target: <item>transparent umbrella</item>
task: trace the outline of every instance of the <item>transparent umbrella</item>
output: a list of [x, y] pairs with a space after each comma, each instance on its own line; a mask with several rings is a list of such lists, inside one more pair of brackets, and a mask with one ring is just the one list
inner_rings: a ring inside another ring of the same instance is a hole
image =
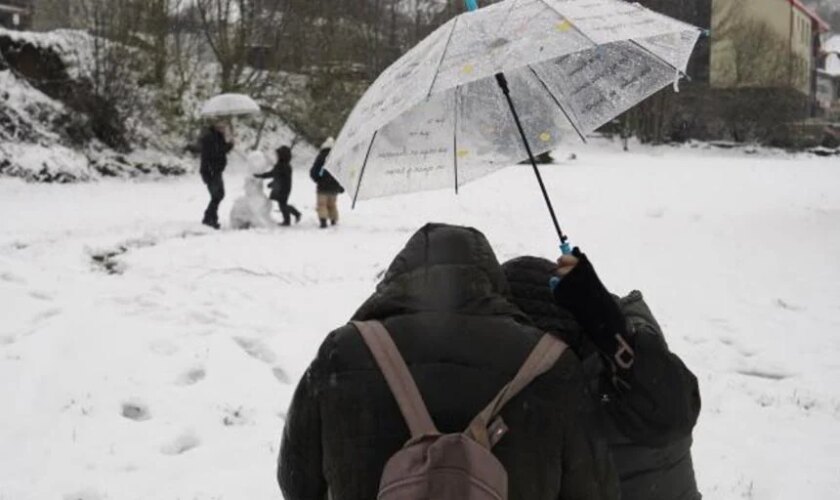
[[[682, 76], [701, 30], [635, 4], [617, 0], [509, 0], [459, 15], [434, 32], [387, 69], [358, 102], [340, 134], [326, 167], [346, 188], [356, 201], [389, 195], [442, 188], [458, 189], [465, 183], [557, 147], [567, 140], [585, 140], [586, 135]], [[543, 188], [559, 236], [566, 242]]]
[[227, 117], [257, 114], [261, 112], [259, 105], [249, 96], [242, 94], [227, 93], [218, 95], [210, 99], [203, 104], [201, 110], [201, 116], [205, 118]]

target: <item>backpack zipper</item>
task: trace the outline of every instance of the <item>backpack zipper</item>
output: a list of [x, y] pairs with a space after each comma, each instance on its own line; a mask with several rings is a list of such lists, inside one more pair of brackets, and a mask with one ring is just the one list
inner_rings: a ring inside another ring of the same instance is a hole
[[[463, 476], [467, 478], [469, 482], [487, 493], [493, 498], [497, 500], [506, 500], [485, 483], [464, 472], [463, 470], [455, 468], [439, 468], [434, 470], [434, 473], [440, 473]], [[390, 484], [379, 492], [377, 499], [382, 499], [384, 495], [396, 488], [409, 484], [421, 482], [425, 476], [413, 477], [404, 479]]]

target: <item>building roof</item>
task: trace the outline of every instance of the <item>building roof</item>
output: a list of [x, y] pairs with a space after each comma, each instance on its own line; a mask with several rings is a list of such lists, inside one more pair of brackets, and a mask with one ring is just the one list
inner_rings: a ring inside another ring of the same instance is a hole
[[788, 0], [790, 4], [797, 8], [808, 16], [812, 21], [816, 27], [819, 32], [828, 32], [830, 29], [830, 25], [825, 21], [817, 14], [813, 11], [804, 5], [801, 0]]

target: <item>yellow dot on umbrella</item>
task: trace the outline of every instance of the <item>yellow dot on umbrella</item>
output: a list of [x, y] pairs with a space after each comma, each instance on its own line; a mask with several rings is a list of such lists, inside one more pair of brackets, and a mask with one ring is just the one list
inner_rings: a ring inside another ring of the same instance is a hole
[[571, 29], [572, 25], [568, 20], [564, 20], [556, 25], [556, 29], [561, 32], [565, 32]]
[[471, 74], [474, 72], [475, 68], [473, 64], [467, 64], [462, 68], [462, 72], [466, 74]]
[[463, 149], [457, 151], [457, 155], [459, 158], [463, 158], [469, 155], [470, 154], [469, 150]]
[[550, 133], [546, 132], [543, 132], [539, 137], [539, 139], [543, 142], [549, 142], [551, 139], [552, 138]]

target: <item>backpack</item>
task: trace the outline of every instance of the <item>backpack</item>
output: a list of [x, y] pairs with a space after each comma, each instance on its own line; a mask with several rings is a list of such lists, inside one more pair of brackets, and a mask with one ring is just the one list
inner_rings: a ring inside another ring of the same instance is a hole
[[503, 407], [537, 377], [551, 369], [567, 347], [565, 343], [549, 334], [543, 336], [517, 374], [473, 421], [463, 433], [443, 434], [436, 428], [407, 366], [388, 331], [379, 321], [353, 322], [370, 349], [394, 396], [410, 431], [411, 439], [386, 463], [380, 483], [377, 500], [506, 500], [508, 496], [508, 481], [506, 469], [493, 454], [492, 449], [509, 429], [498, 415]]

